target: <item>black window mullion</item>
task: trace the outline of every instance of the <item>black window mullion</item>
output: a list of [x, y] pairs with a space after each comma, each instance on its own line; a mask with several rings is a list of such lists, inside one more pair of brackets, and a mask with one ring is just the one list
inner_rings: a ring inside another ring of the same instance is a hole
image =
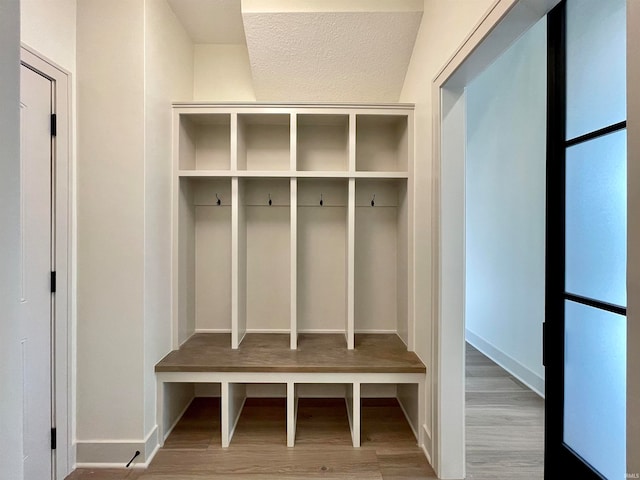
[[627, 121], [622, 121], [585, 134], [575, 138], [566, 141], [565, 146], [566, 148], [583, 143], [596, 138], [621, 130], [625, 129], [627, 125]]
[[591, 298], [573, 294], [567, 292], [564, 296], [566, 300], [568, 300], [585, 305], [602, 310], [603, 310], [620, 315], [626, 316], [626, 308], [616, 305], [610, 303], [604, 302]]

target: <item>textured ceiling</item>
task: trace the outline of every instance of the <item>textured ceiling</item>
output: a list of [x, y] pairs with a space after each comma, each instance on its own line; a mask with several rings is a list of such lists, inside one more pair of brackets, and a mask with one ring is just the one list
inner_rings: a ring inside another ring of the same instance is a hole
[[242, 21], [240, 0], [167, 0], [176, 16], [185, 28], [194, 44], [245, 44], [245, 38]]
[[262, 101], [396, 102], [400, 94], [422, 16], [423, 0], [167, 0], [176, 15], [195, 44], [246, 44], [256, 99]]
[[310, 101], [393, 102], [398, 101], [422, 15], [422, 11], [408, 11], [386, 12], [282, 12], [242, 13], [256, 96], [257, 100], [274, 101]]

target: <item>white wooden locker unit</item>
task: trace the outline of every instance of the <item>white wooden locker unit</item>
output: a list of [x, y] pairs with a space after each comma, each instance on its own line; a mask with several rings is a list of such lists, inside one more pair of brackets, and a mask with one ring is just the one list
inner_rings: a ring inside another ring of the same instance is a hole
[[[172, 339], [175, 352], [195, 334], [228, 335], [230, 352], [241, 349], [247, 334], [275, 334], [259, 337], [264, 342], [287, 335], [290, 350], [297, 350], [303, 334], [341, 334], [344, 351], [357, 350], [357, 334], [396, 334], [412, 353], [414, 348], [412, 308], [409, 303], [413, 286], [413, 104], [355, 104], [177, 103], [173, 106], [174, 137], [173, 160], [173, 217]], [[216, 372], [215, 367], [191, 372], [187, 366], [156, 367], [158, 379], [158, 417], [162, 435], [162, 410], [165, 382], [217, 383], [221, 384], [223, 447], [229, 445], [246, 391], [243, 384], [272, 383], [287, 385], [287, 444], [293, 447], [298, 386], [306, 384], [344, 384], [354, 446], [359, 446], [361, 384], [397, 384], [416, 398], [410, 403], [423, 406], [425, 374], [413, 370], [355, 371], [318, 372], [280, 367], [270, 373], [267, 360], [258, 372], [246, 367]], [[422, 409], [407, 414], [422, 425]]]

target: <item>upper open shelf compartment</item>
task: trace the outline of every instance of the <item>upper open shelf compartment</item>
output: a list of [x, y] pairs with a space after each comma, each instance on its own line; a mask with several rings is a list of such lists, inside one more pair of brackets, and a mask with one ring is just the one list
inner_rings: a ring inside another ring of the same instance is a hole
[[222, 171], [229, 170], [231, 165], [231, 114], [184, 114], [179, 116], [179, 140], [178, 144], [179, 152], [179, 170], [205, 170]]
[[176, 110], [176, 131], [177, 143], [174, 154], [177, 159], [176, 165], [179, 177], [267, 177], [406, 178], [409, 174], [408, 158], [412, 155], [412, 119], [411, 112], [402, 108], [349, 109], [336, 107], [316, 108], [262, 108], [252, 111], [244, 107], [220, 106], [201, 109], [182, 108]]
[[238, 170], [257, 171], [285, 171], [290, 169], [291, 165], [290, 144], [291, 132], [289, 114], [238, 114], [238, 155], [237, 164]]
[[348, 171], [349, 167], [349, 115], [329, 114], [298, 114], [297, 119], [297, 171]]
[[407, 171], [408, 145], [408, 117], [404, 115], [356, 115], [356, 170], [363, 172], [400, 172]]

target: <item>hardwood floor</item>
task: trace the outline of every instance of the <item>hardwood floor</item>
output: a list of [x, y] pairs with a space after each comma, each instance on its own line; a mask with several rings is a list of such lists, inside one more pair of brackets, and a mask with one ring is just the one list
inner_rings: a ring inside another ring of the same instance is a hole
[[467, 344], [466, 353], [466, 398], [467, 480], [541, 480], [543, 476], [544, 422], [544, 400], [512, 376], [473, 347]]
[[434, 480], [436, 476], [418, 445], [396, 400], [363, 399], [362, 414], [362, 447], [353, 449], [344, 399], [299, 399], [296, 444], [294, 448], [286, 448], [286, 407], [284, 399], [247, 399], [229, 449], [221, 449], [220, 444], [219, 400], [210, 398], [196, 398], [146, 470], [76, 470], [66, 480], [200, 480], [205, 479], [228, 480], [292, 480], [296, 479], [353, 480]]
[[[285, 400], [248, 399], [229, 448], [224, 451], [220, 446], [219, 402], [215, 399], [200, 398], [195, 400], [156, 456], [147, 470], [76, 470], [66, 480], [200, 480], [204, 479], [249, 480], [303, 479], [432, 480], [437, 478], [419, 448], [397, 403], [386, 400], [365, 399], [362, 410], [362, 448], [352, 448], [344, 401], [318, 401], [303, 399], [299, 403], [296, 447], [286, 448]], [[541, 398], [468, 344], [466, 366], [466, 388], [467, 480], [538, 480], [543, 478], [543, 448], [544, 402]]]

